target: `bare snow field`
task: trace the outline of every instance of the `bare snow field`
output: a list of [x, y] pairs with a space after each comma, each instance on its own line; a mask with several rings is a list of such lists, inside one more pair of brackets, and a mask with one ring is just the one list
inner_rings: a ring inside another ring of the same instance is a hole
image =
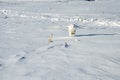
[[[30, 1], [17, 0], [19, 1], [11, 0], [6, 1], [2, 0], [0, 2], [0, 80], [120, 80], [120, 0], [97, 0], [93, 1], [77, 0], [44, 0]], [[76, 24], [76, 33], [74, 37], [69, 37], [68, 31], [67, 27], [72, 24]]]

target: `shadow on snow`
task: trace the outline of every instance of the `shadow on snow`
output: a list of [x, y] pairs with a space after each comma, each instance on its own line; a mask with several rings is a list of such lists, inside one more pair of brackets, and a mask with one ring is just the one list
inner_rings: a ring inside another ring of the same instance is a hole
[[76, 37], [87, 36], [106, 36], [115, 35], [117, 34], [82, 34], [80, 35], [76, 35]]

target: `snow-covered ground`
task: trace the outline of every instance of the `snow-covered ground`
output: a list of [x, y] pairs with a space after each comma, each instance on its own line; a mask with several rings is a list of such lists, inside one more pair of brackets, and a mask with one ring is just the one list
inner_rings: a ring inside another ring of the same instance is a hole
[[[94, 1], [74, 0], [38, 0], [30, 1], [17, 0], [19, 1], [11, 0], [7, 1], [1, 0], [0, 3], [0, 80], [120, 80], [120, 7], [120, 0], [98, 0]], [[72, 25], [70, 24], [75, 24], [79, 27], [76, 28], [76, 37], [69, 37], [68, 32], [67, 26]], [[49, 38], [50, 34], [53, 34], [53, 42], [49, 42]], [[65, 43], [69, 44], [66, 48]]]

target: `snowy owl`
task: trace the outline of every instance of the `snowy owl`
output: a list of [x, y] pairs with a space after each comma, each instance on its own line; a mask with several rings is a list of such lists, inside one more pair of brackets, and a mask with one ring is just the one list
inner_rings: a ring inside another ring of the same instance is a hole
[[74, 37], [76, 32], [76, 29], [74, 24], [73, 24], [69, 26], [68, 27], [69, 36]]

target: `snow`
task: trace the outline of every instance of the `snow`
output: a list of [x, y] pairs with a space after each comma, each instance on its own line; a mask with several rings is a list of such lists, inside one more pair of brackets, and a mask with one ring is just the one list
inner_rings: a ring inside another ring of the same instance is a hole
[[[119, 10], [120, 0], [97, 0], [93, 1], [75, 0], [49, 0], [27, 1], [18, 0], [20, 1], [11, 0], [3, 1], [1, 0], [0, 3], [0, 80], [119, 80], [120, 78], [120, 13], [119, 15], [120, 9]], [[75, 37], [69, 37], [68, 29], [67, 27], [72, 24], [77, 25], [76, 29], [76, 33]], [[53, 42], [49, 42], [49, 38], [52, 33], [52, 38]]]

